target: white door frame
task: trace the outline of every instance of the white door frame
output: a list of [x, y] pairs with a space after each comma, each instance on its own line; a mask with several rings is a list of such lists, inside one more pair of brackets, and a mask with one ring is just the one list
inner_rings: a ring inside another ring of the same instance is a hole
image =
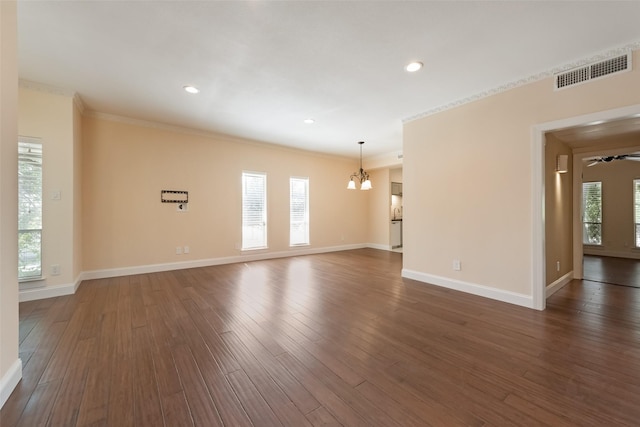
[[[579, 126], [588, 125], [598, 121], [606, 121], [634, 117], [640, 117], [640, 104], [598, 112], [555, 121], [538, 124], [532, 127], [531, 142], [531, 151], [532, 179], [531, 183], [532, 199], [531, 205], [532, 209], [532, 266], [531, 289], [534, 309], [544, 310], [546, 306], [545, 226], [545, 133], [550, 131]], [[582, 242], [580, 232], [576, 232], [576, 221], [574, 220], [573, 246], [574, 278], [582, 278], [582, 267], [576, 268], [576, 262], [582, 263]], [[576, 178], [576, 162], [581, 160], [574, 156], [574, 181]], [[574, 205], [574, 219], [576, 210]], [[574, 199], [578, 196], [574, 194]]]

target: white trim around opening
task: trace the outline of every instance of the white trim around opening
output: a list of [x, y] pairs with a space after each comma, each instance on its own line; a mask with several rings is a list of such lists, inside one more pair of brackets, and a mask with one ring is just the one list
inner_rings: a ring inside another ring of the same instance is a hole
[[[544, 206], [545, 192], [545, 183], [544, 176], [545, 166], [544, 161], [545, 133], [550, 131], [577, 126], [583, 126], [596, 121], [607, 121], [640, 116], [640, 104], [609, 110], [538, 124], [532, 127], [531, 161], [532, 167], [532, 174], [531, 191], [532, 197], [532, 275], [531, 279], [533, 302], [533, 309], [544, 310], [546, 305], [545, 236]], [[581, 278], [582, 248], [582, 243], [581, 235], [574, 233], [573, 248], [574, 278]]]

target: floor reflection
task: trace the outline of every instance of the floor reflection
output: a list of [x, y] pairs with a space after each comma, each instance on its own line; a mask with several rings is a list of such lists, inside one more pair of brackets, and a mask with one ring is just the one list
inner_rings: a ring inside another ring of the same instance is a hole
[[633, 259], [609, 257], [589, 255], [584, 255], [583, 267], [584, 269], [584, 279], [594, 281], [634, 287], [640, 287], [640, 260]]

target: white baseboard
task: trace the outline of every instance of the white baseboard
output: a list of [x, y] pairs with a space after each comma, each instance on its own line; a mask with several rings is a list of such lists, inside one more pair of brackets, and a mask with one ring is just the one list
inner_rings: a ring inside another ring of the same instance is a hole
[[22, 363], [21, 359], [17, 359], [11, 366], [5, 375], [0, 378], [0, 409], [1, 409], [19, 382], [22, 378]]
[[570, 271], [546, 287], [546, 298], [548, 298], [567, 284], [573, 279], [573, 271]]
[[211, 266], [235, 263], [255, 261], [271, 259], [315, 254], [356, 249], [367, 247], [367, 245], [359, 244], [347, 245], [316, 248], [296, 248], [286, 251], [273, 252], [253, 251], [249, 253], [236, 256], [206, 259], [172, 263], [145, 265], [110, 269], [87, 271], [81, 274], [81, 280], [89, 280], [149, 273]]
[[373, 243], [369, 243], [365, 245], [366, 247], [376, 249], [390, 251], [392, 250], [392, 246], [390, 245], [379, 244]]
[[314, 248], [304, 247], [278, 252], [254, 251], [236, 256], [225, 257], [170, 263], [145, 265], [99, 270], [86, 271], [81, 273], [73, 284], [46, 286], [20, 290], [19, 295], [19, 301], [22, 302], [74, 294], [82, 281], [132, 275], [211, 266], [288, 257], [308, 255], [357, 249], [369, 247], [374, 249], [391, 250], [390, 246], [373, 244], [352, 244], [348, 245]]
[[22, 289], [19, 292], [19, 302], [23, 302], [43, 299], [74, 294], [83, 279], [82, 280], [82, 272], [76, 279], [74, 283], [68, 284], [57, 285], [37, 287], [36, 288]]
[[498, 289], [476, 284], [448, 278], [415, 271], [406, 269], [402, 269], [402, 277], [408, 278], [422, 282], [468, 293], [504, 302], [530, 308], [534, 308], [532, 296]]

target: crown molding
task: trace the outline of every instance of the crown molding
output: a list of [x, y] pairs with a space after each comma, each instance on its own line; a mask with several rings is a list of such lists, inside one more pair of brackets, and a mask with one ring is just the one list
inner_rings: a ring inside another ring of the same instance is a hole
[[19, 87], [58, 95], [69, 97], [74, 97], [76, 94], [76, 92], [71, 90], [58, 87], [37, 82], [21, 79], [19, 79]]
[[73, 97], [73, 101], [76, 107], [79, 111], [81, 115], [84, 115], [86, 110], [85, 106], [80, 96], [76, 93], [74, 93]]
[[403, 124], [432, 115], [470, 103], [519, 87], [527, 85], [552, 76], [556, 74], [570, 70], [617, 56], [640, 49], [640, 41], [620, 47], [608, 50], [578, 61], [562, 65], [521, 79], [515, 80], [494, 88], [474, 94], [434, 108], [426, 111], [403, 119]]
[[19, 87], [33, 90], [46, 93], [68, 97], [72, 98], [73, 102], [80, 112], [82, 114], [84, 114], [86, 110], [85, 106], [81, 98], [77, 92], [70, 90], [54, 86], [32, 81], [21, 79], [19, 79]]

